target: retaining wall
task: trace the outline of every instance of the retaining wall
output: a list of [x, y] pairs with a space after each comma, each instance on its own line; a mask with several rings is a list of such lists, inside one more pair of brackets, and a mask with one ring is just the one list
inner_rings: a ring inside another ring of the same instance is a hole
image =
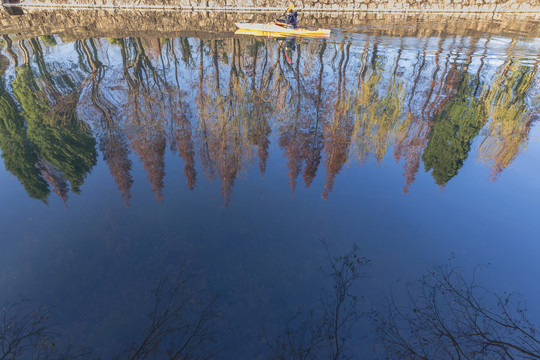
[[[296, 6], [304, 11], [364, 11], [407, 12], [450, 12], [454, 13], [477, 12], [499, 13], [504, 12], [540, 12], [540, 0], [294, 0]], [[42, 6], [79, 7], [103, 7], [118, 8], [122, 7], [133, 8], [166, 8], [200, 10], [254, 11], [259, 10], [267, 11], [272, 10], [278, 11], [286, 8], [291, 0], [22, 0], [21, 4], [25, 6]], [[19, 1], [17, 0], [4, 0], [8, 1]]]

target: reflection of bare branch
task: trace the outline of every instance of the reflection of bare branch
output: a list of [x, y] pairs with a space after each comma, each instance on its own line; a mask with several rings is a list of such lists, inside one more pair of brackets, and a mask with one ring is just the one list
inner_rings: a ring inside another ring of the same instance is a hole
[[359, 298], [353, 294], [353, 288], [357, 281], [364, 276], [362, 268], [369, 264], [369, 260], [359, 255], [359, 249], [355, 244], [352, 249], [344, 255], [339, 257], [333, 257], [329, 255], [330, 271], [329, 275], [333, 281], [333, 292], [328, 295], [323, 300], [325, 311], [324, 319], [327, 326], [327, 332], [326, 336], [330, 341], [330, 358], [334, 360], [349, 358], [347, 344], [352, 337], [352, 330], [359, 320], [361, 315], [359, 308]]
[[285, 312], [283, 316], [284, 329], [282, 334], [270, 341], [266, 340], [271, 352], [271, 359], [276, 360], [309, 360], [318, 358], [324, 343], [324, 335], [319, 323], [319, 319], [317, 319], [314, 310], [303, 311], [300, 309], [292, 314]]
[[51, 335], [49, 329], [46, 325], [49, 313], [40, 308], [34, 310], [29, 312], [25, 312], [23, 307], [25, 300], [20, 300], [14, 303], [9, 303], [3, 306], [1, 316], [0, 339], [0, 346], [2, 353], [0, 359], [7, 359], [16, 357], [34, 351], [32, 344], [42, 343], [44, 350], [53, 347], [48, 343], [47, 338]]
[[387, 305], [385, 313], [377, 315], [381, 337], [387, 353], [387, 358], [431, 359], [540, 359], [540, 339], [537, 334], [539, 329], [527, 319], [525, 306], [512, 294], [499, 295], [489, 291], [478, 284], [474, 279], [467, 281], [456, 267], [451, 264], [434, 266], [428, 274], [409, 290], [409, 304], [401, 307], [393, 298]]
[[73, 348], [70, 344], [65, 347], [57, 346], [56, 342], [59, 338], [58, 334], [52, 331], [51, 325], [49, 321], [50, 312], [44, 308], [40, 307], [30, 310], [27, 309], [27, 301], [23, 299], [18, 299], [17, 301], [5, 303], [1, 310], [0, 319], [0, 360], [17, 359], [59, 359], [66, 360], [86, 357], [90, 356], [89, 352], [81, 348]]
[[[214, 358], [222, 349], [218, 342], [216, 326], [223, 318], [218, 307], [221, 297], [218, 293], [198, 287], [195, 278], [181, 271], [174, 280], [161, 279], [152, 293], [154, 299], [149, 318], [149, 325], [141, 334], [141, 338], [131, 344], [123, 351], [114, 356], [114, 360], [128, 360], [156, 358], [174, 360], [204, 360]], [[93, 354], [86, 348], [74, 347], [68, 342], [70, 338], [56, 333], [50, 323], [50, 311], [40, 307], [28, 310], [26, 301], [22, 299], [7, 303], [0, 309], [0, 360], [29, 359], [42, 360], [68, 360], [80, 358], [91, 359]]]
[[353, 337], [353, 329], [358, 323], [362, 315], [359, 308], [360, 300], [354, 293], [354, 287], [364, 275], [363, 268], [369, 264], [369, 259], [359, 256], [359, 249], [355, 244], [352, 249], [344, 255], [339, 257], [334, 257], [328, 254], [329, 270], [327, 274], [332, 281], [332, 291], [323, 290], [318, 309], [305, 309], [301, 307], [293, 313], [284, 313], [284, 331], [272, 340], [266, 339], [268, 345], [272, 353], [272, 359], [280, 360], [289, 359], [307, 360], [324, 359], [339, 360], [352, 358], [352, 353], [349, 347], [349, 342]]
[[127, 350], [115, 356], [115, 360], [128, 359], [132, 360], [158, 357], [168, 359], [211, 359], [221, 350], [216, 343], [214, 324], [222, 318], [217, 308], [220, 296], [210, 291], [193, 288], [193, 279], [181, 272], [174, 282], [167, 279], [160, 281], [157, 287], [153, 290], [154, 302], [152, 310], [149, 315], [150, 325], [140, 340], [131, 344]]

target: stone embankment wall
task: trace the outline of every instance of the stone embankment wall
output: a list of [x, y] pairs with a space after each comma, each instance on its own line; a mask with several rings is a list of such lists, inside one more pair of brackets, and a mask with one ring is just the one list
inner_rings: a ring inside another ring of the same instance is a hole
[[[244, 13], [173, 11], [159, 11], [93, 10], [42, 9], [30, 8], [22, 8], [19, 15], [12, 15], [5, 9], [0, 12], [0, 35], [9, 34], [15, 38], [24, 39], [49, 34], [56, 34], [67, 40], [74, 40], [92, 37], [155, 37], [196, 36], [201, 38], [231, 36], [236, 29], [234, 22], [244, 21], [263, 22], [272, 20], [273, 13]], [[437, 14], [407, 14], [356, 12], [347, 14], [327, 12], [318, 12], [302, 16], [300, 20], [303, 25], [310, 27], [320, 26], [340, 29], [344, 33], [350, 31], [357, 34], [380, 36], [444, 37], [456, 35], [478, 37], [488, 34], [513, 38], [522, 37], [540, 37], [540, 14], [497, 14], [490, 16], [483, 14], [458, 14], [441, 16]]]
[[[297, 7], [305, 11], [372, 11], [403, 12], [455, 12], [459, 13], [470, 12], [540, 12], [540, 0], [294, 0]], [[260, 10], [258, 11], [281, 10], [286, 8], [291, 0], [3, 0], [7, 1], [20, 1], [23, 6], [63, 6], [72, 8], [77, 7], [106, 7], [117, 8], [121, 7], [136, 8], [164, 8], [204, 10], [251, 11]]]

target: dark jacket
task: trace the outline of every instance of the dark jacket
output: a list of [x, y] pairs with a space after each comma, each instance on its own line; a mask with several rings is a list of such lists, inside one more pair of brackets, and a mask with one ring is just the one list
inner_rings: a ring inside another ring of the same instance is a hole
[[297, 18], [298, 16], [296, 11], [292, 11], [294, 12], [291, 12], [286, 15], [286, 19], [287, 27], [297, 28]]

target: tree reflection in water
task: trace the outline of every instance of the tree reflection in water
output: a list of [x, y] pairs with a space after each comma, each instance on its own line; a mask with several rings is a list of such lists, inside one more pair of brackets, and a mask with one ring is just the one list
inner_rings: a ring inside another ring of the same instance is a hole
[[21, 298], [13, 301], [4, 303], [0, 311], [0, 359], [66, 359], [86, 359], [91, 357], [91, 351], [82, 347], [74, 347], [63, 343], [62, 336], [54, 331], [50, 319], [50, 310], [40, 307], [29, 309], [27, 300]]
[[[345, 164], [381, 163], [392, 148], [394, 157], [404, 168], [404, 192], [409, 192], [422, 162], [439, 186], [443, 186], [456, 176], [474, 148], [473, 143], [478, 138], [477, 158], [490, 167], [493, 181], [526, 147], [530, 131], [538, 116], [533, 99], [538, 96], [537, 79], [538, 62], [526, 63], [515, 50], [521, 39], [514, 37], [508, 45], [504, 64], [490, 60], [490, 40], [482, 42], [475, 38], [416, 38], [412, 47], [401, 40], [390, 48], [380, 46], [380, 39], [371, 37], [359, 42], [342, 38], [335, 43], [324, 40], [299, 40], [291, 47], [284, 48], [282, 40], [245, 38], [212, 39], [208, 40], [189, 38], [159, 39], [127, 38], [75, 40], [73, 55], [78, 59], [76, 69], [67, 67], [44, 51], [58, 47], [59, 39], [50, 35], [24, 40], [4, 35], [2, 51], [16, 75], [13, 81], [4, 75], [2, 97], [12, 97], [4, 107], [14, 129], [22, 120], [27, 132], [26, 147], [31, 143], [36, 159], [26, 156], [18, 167], [10, 163], [18, 147], [3, 145], [2, 151], [7, 166], [20, 180], [31, 196], [46, 201], [48, 190], [38, 189], [41, 177], [62, 199], [67, 200], [68, 183], [74, 192], [78, 192], [84, 178], [95, 163], [94, 143], [98, 145], [126, 204], [131, 196], [133, 154], [137, 154], [157, 200], [162, 201], [165, 175], [165, 155], [168, 148], [183, 160], [187, 185], [191, 191], [196, 187], [198, 167], [210, 179], [219, 180], [225, 207], [229, 203], [235, 180], [255, 159], [262, 177], [269, 157], [269, 146], [274, 135], [286, 161], [290, 187], [294, 193], [299, 175], [309, 188], [323, 163], [325, 171], [322, 199], [327, 199], [334, 188], [337, 176]], [[16, 141], [21, 136], [13, 134], [4, 143]], [[38, 166], [41, 176], [31, 175]]]
[[222, 349], [223, 345], [219, 343], [216, 331], [216, 323], [223, 320], [219, 307], [220, 295], [207, 289], [200, 289], [195, 285], [196, 279], [181, 272], [175, 280], [165, 279], [160, 280], [157, 286], [152, 292], [154, 298], [152, 307], [149, 317], [149, 325], [143, 331], [139, 339], [131, 343], [126, 350], [114, 356], [115, 360], [162, 358], [174, 360], [183, 359], [211, 359], [216, 357]]
[[407, 303], [400, 303], [392, 298], [385, 309], [379, 312], [376, 317], [387, 358], [405, 359], [540, 359], [539, 327], [529, 321], [525, 304], [517, 295], [505, 293], [501, 295], [487, 289], [475, 280], [474, 274], [471, 279], [465, 278], [460, 269], [450, 263], [445, 265], [436, 265], [420, 280], [409, 288]]
[[[175, 279], [161, 279], [152, 291], [153, 301], [146, 324], [141, 324], [141, 330], [138, 338], [134, 340], [123, 350], [112, 357], [117, 360], [154, 359], [213, 359], [224, 349], [217, 335], [218, 322], [223, 323], [221, 311], [221, 294], [196, 286], [197, 279], [181, 271]], [[59, 326], [50, 322], [51, 311], [40, 306], [33, 309], [28, 309], [28, 303], [24, 298], [3, 304], [0, 316], [0, 359], [55, 359], [59, 360], [78, 359], [96, 359], [101, 358], [92, 349], [71, 344], [72, 339], [56, 330]]]
[[283, 329], [282, 333], [270, 339], [266, 337], [266, 342], [272, 353], [271, 359], [281, 360], [288, 359], [329, 359], [336, 360], [353, 358], [352, 346], [358, 339], [358, 324], [363, 314], [361, 308], [361, 298], [356, 295], [359, 281], [366, 276], [364, 269], [369, 263], [368, 259], [360, 255], [360, 250], [356, 245], [348, 252], [344, 256], [332, 257], [328, 251], [328, 271], [327, 275], [331, 281], [331, 289], [322, 289], [317, 308], [300, 307], [291, 313], [284, 305], [283, 318]]
[[[371, 312], [373, 323], [379, 336], [371, 339], [360, 331], [371, 332], [370, 327], [359, 327], [360, 320], [366, 318], [367, 313], [360, 310], [363, 305], [360, 300], [365, 298], [367, 303], [375, 303], [369, 294], [361, 298], [355, 295], [360, 288], [358, 282], [365, 274], [363, 267], [370, 263], [367, 259], [359, 256], [359, 249], [355, 247], [343, 257], [330, 258], [332, 292], [323, 291], [319, 308], [305, 309], [301, 307], [294, 312], [284, 311], [284, 332], [268, 342], [273, 359], [362, 359], [366, 358], [411, 359], [540, 359], [539, 327], [528, 319], [524, 300], [515, 294], [508, 293], [498, 294], [482, 286], [475, 278], [476, 273], [481, 267], [477, 267], [471, 279], [467, 279], [461, 269], [450, 263], [443, 265], [434, 265], [427, 274], [407, 289], [407, 295], [395, 293], [390, 295], [389, 300], [376, 306]], [[365, 351], [360, 354], [351, 350], [365, 339], [372, 340], [371, 348], [376, 350], [370, 355]]]
[[[328, 268], [324, 270], [330, 281], [329, 286], [322, 289], [319, 300], [314, 307], [302, 306], [292, 310], [284, 304], [281, 319], [282, 328], [276, 335], [266, 334], [262, 339], [269, 349], [264, 359], [354, 359], [375, 358], [400, 359], [540, 359], [540, 340], [537, 326], [528, 319], [524, 301], [514, 294], [498, 294], [482, 286], [475, 278], [476, 270], [469, 280], [452, 262], [442, 265], [435, 265], [418, 281], [407, 287], [407, 294], [392, 293], [387, 302], [378, 304], [370, 312], [368, 304], [378, 303], [360, 282], [370, 275], [366, 268], [371, 262], [361, 255], [358, 247], [354, 246], [348, 253], [338, 257], [328, 256]], [[182, 271], [173, 279], [166, 278], [159, 281], [152, 292], [153, 298], [146, 323], [141, 325], [135, 339], [112, 358], [117, 359], [204, 359], [223, 358], [223, 335], [231, 329], [226, 324], [234, 323], [233, 319], [225, 320], [222, 294], [198, 286], [199, 279]], [[50, 319], [51, 311], [42, 307], [29, 310], [27, 301], [21, 299], [3, 305], [0, 323], [0, 359], [95, 359], [100, 357], [88, 348], [71, 345], [72, 339], [58, 332]], [[370, 348], [375, 350], [358, 352], [359, 343], [373, 340]], [[367, 336], [377, 328], [378, 337]], [[372, 326], [366, 325], [373, 319]]]
[[[36, 60], [37, 70], [30, 66], [30, 53], [23, 40], [18, 43], [24, 55], [24, 64], [15, 69], [15, 78], [11, 84], [14, 93], [8, 91], [3, 80], [1, 86], [3, 121], [2, 154], [7, 169], [19, 179], [31, 197], [47, 202], [47, 197], [51, 188], [66, 204], [69, 188], [75, 193], [79, 193], [85, 178], [96, 163], [97, 154], [95, 148], [95, 141], [87, 124], [83, 123], [77, 118], [76, 111], [79, 93], [71, 78], [65, 74], [58, 75], [51, 73], [50, 67], [44, 61], [41, 43], [36, 39], [31, 39], [29, 43]], [[15, 60], [16, 56], [11, 48], [10, 53]]]

